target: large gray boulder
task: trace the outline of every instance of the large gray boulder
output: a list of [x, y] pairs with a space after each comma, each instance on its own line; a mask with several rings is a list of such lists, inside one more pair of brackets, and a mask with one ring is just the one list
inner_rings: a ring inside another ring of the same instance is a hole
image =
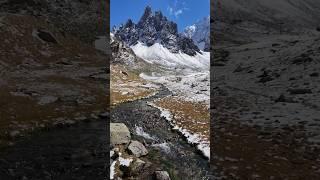
[[137, 141], [131, 141], [130, 145], [128, 147], [129, 152], [133, 154], [134, 156], [139, 157], [144, 156], [148, 154], [148, 152], [144, 145], [141, 143]]
[[166, 171], [155, 171], [155, 179], [158, 180], [171, 180], [171, 179], [168, 172]]
[[128, 128], [125, 124], [121, 123], [111, 123], [110, 126], [110, 142], [112, 146], [116, 145], [125, 144], [129, 144], [131, 137], [130, 132]]

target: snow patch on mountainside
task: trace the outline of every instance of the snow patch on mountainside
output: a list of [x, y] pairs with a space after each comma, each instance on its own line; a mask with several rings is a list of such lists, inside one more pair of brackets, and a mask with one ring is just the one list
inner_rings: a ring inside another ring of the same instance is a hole
[[182, 67], [186, 67], [194, 69], [194, 68], [203, 69], [209, 69], [210, 59], [210, 53], [208, 52], [204, 52], [198, 53], [194, 56], [191, 56], [181, 52], [177, 53], [173, 53], [171, 52], [166, 48], [162, 45], [158, 43], [156, 43], [149, 47], [146, 45], [142, 43], [138, 42], [136, 45], [132, 46], [131, 47], [135, 54], [149, 63], [162, 65], [169, 68]]

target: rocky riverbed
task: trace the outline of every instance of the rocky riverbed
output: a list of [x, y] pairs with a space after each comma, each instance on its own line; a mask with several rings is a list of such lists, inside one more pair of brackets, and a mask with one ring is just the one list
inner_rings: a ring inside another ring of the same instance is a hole
[[[164, 88], [162, 88], [159, 93], [152, 97], [121, 104], [113, 108], [110, 115], [112, 123], [122, 123], [128, 127], [130, 138], [120, 146], [114, 144], [111, 159], [117, 161], [119, 166], [115, 170], [115, 179], [120, 176], [125, 179], [129, 179], [131, 177], [143, 179], [151, 179], [156, 177], [158, 172], [167, 173], [171, 179], [209, 179], [214, 177], [209, 170], [209, 164], [207, 159], [191, 145], [176, 131], [172, 130], [169, 124], [164, 117], [161, 117], [161, 111], [147, 104], [152, 100], [170, 95], [170, 91]], [[145, 147], [148, 153], [137, 157], [130, 149], [130, 145], [137, 140], [141, 146]], [[137, 172], [132, 172], [132, 166], [136, 166], [137, 162], [140, 163], [143, 161], [144, 167]], [[139, 174], [134, 176], [130, 176], [130, 173]], [[118, 155], [114, 156], [115, 151]], [[124, 161], [129, 163], [125, 165]], [[127, 165], [128, 168], [122, 168]]]

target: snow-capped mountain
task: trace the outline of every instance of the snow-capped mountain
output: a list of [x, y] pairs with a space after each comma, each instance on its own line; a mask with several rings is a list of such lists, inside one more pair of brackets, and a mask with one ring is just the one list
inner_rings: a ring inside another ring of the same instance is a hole
[[183, 35], [187, 37], [192, 39], [197, 46], [198, 46], [200, 50], [207, 51], [211, 50], [210, 49], [210, 16], [206, 17], [192, 25], [185, 28]]
[[157, 43], [161, 44], [163, 47], [167, 48], [170, 52], [175, 53], [179, 53], [179, 51], [188, 55], [193, 56], [200, 52], [199, 48], [193, 43], [192, 39], [186, 37], [178, 33], [177, 24], [167, 19], [160, 11], [152, 12], [151, 7], [147, 6], [141, 18], [137, 24], [136, 24], [130, 19], [123, 25], [118, 28], [114, 33], [116, 37], [120, 40], [125, 42], [129, 46], [135, 45], [139, 42], [144, 44], [149, 47]]
[[156, 43], [151, 46], [147, 46], [140, 42], [136, 44], [129, 47], [123, 42], [119, 40], [115, 37], [113, 33], [110, 33], [110, 40], [111, 38], [110, 45], [113, 59], [112, 57], [111, 63], [118, 63], [129, 66], [133, 69], [140, 68], [145, 65], [142, 61], [143, 61], [149, 64], [155, 64], [163, 66], [172, 68], [181, 67], [193, 68], [198, 69], [208, 69], [209, 65], [210, 53], [206, 52], [198, 53], [194, 56], [191, 56], [181, 52], [177, 53], [172, 53], [166, 48], [162, 45], [158, 43]]

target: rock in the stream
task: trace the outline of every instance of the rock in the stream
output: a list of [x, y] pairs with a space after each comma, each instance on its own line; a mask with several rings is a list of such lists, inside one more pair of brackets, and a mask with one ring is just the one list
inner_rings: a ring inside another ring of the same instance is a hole
[[144, 145], [141, 143], [137, 141], [131, 141], [130, 146], [129, 144], [128, 149], [130, 152], [131, 153], [135, 156], [138, 157], [144, 156], [148, 154], [148, 152]]
[[130, 141], [131, 137], [130, 132], [128, 128], [125, 124], [121, 123], [111, 123], [110, 126], [110, 141], [111, 145], [113, 145], [128, 144]]
[[171, 179], [168, 172], [166, 171], [155, 171], [155, 179], [158, 180], [171, 180]]

